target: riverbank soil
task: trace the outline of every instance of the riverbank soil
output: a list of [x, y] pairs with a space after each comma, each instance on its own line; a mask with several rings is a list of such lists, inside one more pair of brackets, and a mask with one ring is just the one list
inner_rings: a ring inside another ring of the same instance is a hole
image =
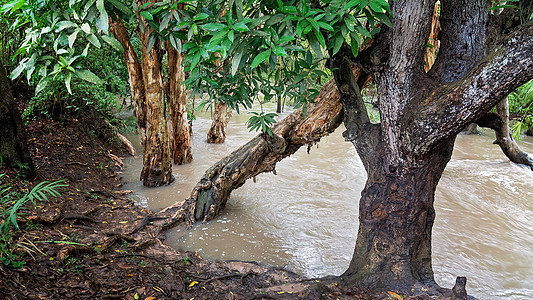
[[[26, 219], [18, 219], [22, 230], [13, 234], [9, 241], [19, 261], [25, 261], [24, 266], [17, 268], [0, 264], [0, 299], [190, 299], [241, 299], [301, 296], [314, 298], [322, 297], [322, 293], [317, 290], [303, 291], [301, 287], [310, 281], [286, 270], [265, 268], [254, 263], [236, 262], [209, 262], [192, 253], [176, 251], [160, 243], [164, 236], [144, 242], [135, 241], [131, 236], [148, 222], [152, 213], [128, 200], [121, 189], [120, 172], [122, 165], [121, 158], [127, 155], [109, 129], [88, 117], [80, 116], [59, 121], [40, 119], [26, 125], [31, 156], [37, 168], [38, 177], [29, 180], [23, 179], [18, 170], [0, 166], [1, 183], [9, 185], [22, 194], [43, 180], [51, 181], [64, 180], [68, 186], [61, 188], [61, 195], [22, 209]], [[284, 283], [301, 281], [298, 286], [288, 285]]]
[[[121, 190], [120, 171], [123, 166], [120, 157], [128, 156], [105, 122], [91, 119], [88, 114], [57, 121], [46, 119], [31, 121], [26, 126], [29, 147], [38, 177], [24, 180], [18, 170], [0, 166], [1, 184], [11, 186], [22, 195], [43, 180], [51, 181], [64, 180], [67, 186], [62, 188], [61, 195], [23, 208], [24, 218], [19, 219], [20, 231], [14, 233], [9, 240], [13, 252], [19, 261], [26, 262], [23, 266], [16, 268], [12, 265], [0, 264], [0, 299], [227, 299], [362, 299], [375, 298], [339, 284], [333, 280], [325, 281], [304, 278], [285, 269], [264, 267], [252, 262], [229, 261], [223, 262], [213, 262], [205, 260], [195, 253], [178, 251], [164, 245], [163, 233], [144, 239], [133, 239], [134, 234], [152, 221], [153, 213], [135, 204], [124, 195], [129, 192]], [[398, 294], [387, 292], [376, 297], [385, 299], [395, 299]]]

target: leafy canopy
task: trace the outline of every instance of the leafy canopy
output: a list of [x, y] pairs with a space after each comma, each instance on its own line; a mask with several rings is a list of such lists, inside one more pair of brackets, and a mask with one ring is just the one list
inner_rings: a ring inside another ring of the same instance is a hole
[[306, 106], [318, 92], [317, 87], [328, 74], [324, 67], [326, 57], [336, 54], [346, 42], [356, 56], [362, 43], [380, 31], [380, 23], [391, 25], [388, 16], [391, 12], [387, 0], [353, 0], [349, 1], [331, 0], [293, 0], [289, 1], [273, 0], [256, 1], [248, 0], [187, 0], [173, 1], [167, 0], [154, 2], [118, 0], [41, 0], [37, 1], [13, 0], [3, 6], [2, 11], [32, 24], [17, 55], [24, 56], [21, 62], [11, 75], [15, 78], [24, 72], [28, 79], [36, 78], [37, 92], [41, 91], [52, 77], [63, 74], [67, 89], [71, 92], [70, 83], [73, 76], [96, 84], [101, 80], [81, 64], [91, 47], [100, 47], [104, 41], [120, 51], [124, 51], [119, 42], [109, 34], [109, 18], [129, 23], [143, 34], [149, 26], [152, 31], [147, 43], [148, 52], [158, 41], [170, 43], [175, 49], [186, 55], [185, 66], [190, 75], [185, 83], [193, 94], [207, 92], [211, 100], [222, 101], [238, 111], [240, 106], [251, 107], [253, 101], [262, 97], [267, 101], [276, 96], [290, 97], [299, 105]]

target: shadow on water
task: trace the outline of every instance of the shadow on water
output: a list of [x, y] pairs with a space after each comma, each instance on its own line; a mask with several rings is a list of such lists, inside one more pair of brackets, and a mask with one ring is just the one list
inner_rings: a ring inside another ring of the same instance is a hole
[[[181, 249], [199, 252], [204, 258], [251, 260], [274, 266], [284, 266], [296, 272], [309, 276], [321, 276], [342, 273], [348, 265], [353, 252], [357, 230], [358, 200], [366, 179], [366, 173], [352, 145], [343, 141], [341, 128], [312, 148], [309, 155], [304, 148], [278, 164], [276, 176], [270, 173], [258, 176], [256, 184], [250, 181], [234, 192], [224, 213], [217, 219], [207, 224], [201, 224], [185, 232], [169, 231], [167, 243]], [[436, 192], [436, 219], [433, 232], [433, 262], [436, 280], [443, 286], [452, 287], [456, 276], [468, 277], [467, 292], [481, 299], [533, 299], [533, 171], [508, 162], [498, 146], [492, 144], [494, 137], [488, 132], [480, 135], [462, 136], [457, 138], [454, 154], [445, 171]], [[132, 197], [141, 204], [155, 211], [188, 197], [193, 187], [207, 168], [256, 135], [246, 130], [247, 114], [233, 115], [224, 145], [206, 144], [205, 138], [210, 122], [208, 113], [202, 113], [194, 123], [193, 150], [194, 160], [192, 164], [173, 167], [176, 182], [169, 186], [154, 189], [144, 188], [138, 180], [142, 165], [142, 156], [125, 160], [127, 167], [124, 173], [125, 189], [137, 190]], [[526, 152], [533, 153], [533, 138], [525, 138], [520, 144]], [[133, 140], [139, 141], [137, 136], [128, 136]]]

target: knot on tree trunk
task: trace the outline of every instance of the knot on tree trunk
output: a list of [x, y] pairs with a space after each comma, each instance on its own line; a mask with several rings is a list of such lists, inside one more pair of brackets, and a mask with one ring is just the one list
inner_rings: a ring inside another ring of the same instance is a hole
[[265, 133], [262, 133], [262, 136], [269, 146], [274, 153], [283, 153], [287, 147], [287, 143], [283, 137], [275, 133], [271, 134], [273, 135], [271, 136]]

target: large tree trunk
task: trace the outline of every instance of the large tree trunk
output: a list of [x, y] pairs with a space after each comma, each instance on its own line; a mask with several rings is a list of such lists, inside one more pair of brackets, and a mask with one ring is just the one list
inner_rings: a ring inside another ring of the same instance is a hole
[[171, 151], [168, 130], [165, 96], [162, 73], [162, 61], [161, 46], [158, 40], [149, 52], [147, 47], [151, 29], [146, 28], [143, 35], [142, 48], [142, 66], [146, 106], [146, 137], [143, 143], [143, 168], [141, 174], [141, 179], [145, 186], [154, 187], [171, 183], [174, 179], [172, 172]]
[[443, 171], [451, 156], [454, 141], [450, 141], [443, 144], [435, 149], [429, 157], [420, 160], [416, 167], [402, 168], [387, 172], [388, 167], [380, 158], [379, 151], [377, 157], [368, 164], [372, 167], [368, 170], [368, 179], [362, 194], [359, 207], [359, 230], [354, 254], [349, 267], [342, 276], [347, 281], [372, 290], [382, 288], [404, 291], [409, 291], [413, 294], [422, 294], [427, 287], [438, 288], [434, 281], [431, 260], [431, 232], [435, 217], [434, 202], [434, 192]]
[[182, 65], [182, 55], [179, 53], [167, 41], [166, 46], [168, 56], [167, 60], [168, 76], [168, 89], [169, 125], [170, 140], [172, 151], [172, 156], [175, 164], [179, 165], [191, 162], [193, 158], [191, 144], [189, 128], [187, 120], [187, 100], [185, 88], [182, 84], [185, 79], [185, 76]]
[[[395, 289], [409, 295], [425, 293], [443, 295], [443, 291], [435, 284], [431, 264], [431, 232], [434, 219], [434, 192], [443, 171], [450, 158], [456, 134], [484, 114], [504, 96], [533, 76], [533, 26], [529, 25], [517, 29], [489, 53], [486, 35], [489, 18], [488, 1], [442, 0], [441, 47], [434, 66], [427, 74], [424, 68], [425, 45], [431, 30], [431, 16], [434, 10], [435, 1], [426, 0], [418, 1], [399, 0], [390, 2], [393, 13], [392, 28], [383, 28], [371, 47], [354, 59], [349, 49], [343, 48], [331, 60], [331, 67], [341, 95], [346, 127], [345, 138], [353, 143], [367, 171], [368, 179], [361, 196], [359, 211], [359, 228], [355, 251], [349, 267], [342, 276], [344, 281], [374, 291]], [[349, 71], [351, 62], [355, 62], [371, 75], [377, 85], [381, 124], [370, 124], [357, 84]], [[455, 291], [463, 295], [459, 287]]]
[[12, 166], [16, 166], [20, 164], [25, 165], [27, 169], [24, 174], [31, 177], [34, 173], [34, 165], [33, 165], [26, 141], [26, 135], [20, 113], [18, 111], [17, 106], [13, 98], [11, 90], [10, 83], [3, 65], [0, 63], [0, 150], [0, 154], [2, 159], [2, 163]]
[[171, 155], [166, 110], [165, 95], [161, 61], [160, 44], [156, 43], [149, 53], [146, 53], [150, 30], [147, 28], [145, 32], [138, 35], [142, 38], [142, 62], [140, 62], [130, 41], [129, 34], [122, 21], [111, 21], [111, 31], [125, 50], [123, 54], [129, 74], [130, 87], [134, 112], [140, 132], [143, 149], [143, 169], [140, 175], [140, 179], [145, 186], [155, 187], [173, 182]]

